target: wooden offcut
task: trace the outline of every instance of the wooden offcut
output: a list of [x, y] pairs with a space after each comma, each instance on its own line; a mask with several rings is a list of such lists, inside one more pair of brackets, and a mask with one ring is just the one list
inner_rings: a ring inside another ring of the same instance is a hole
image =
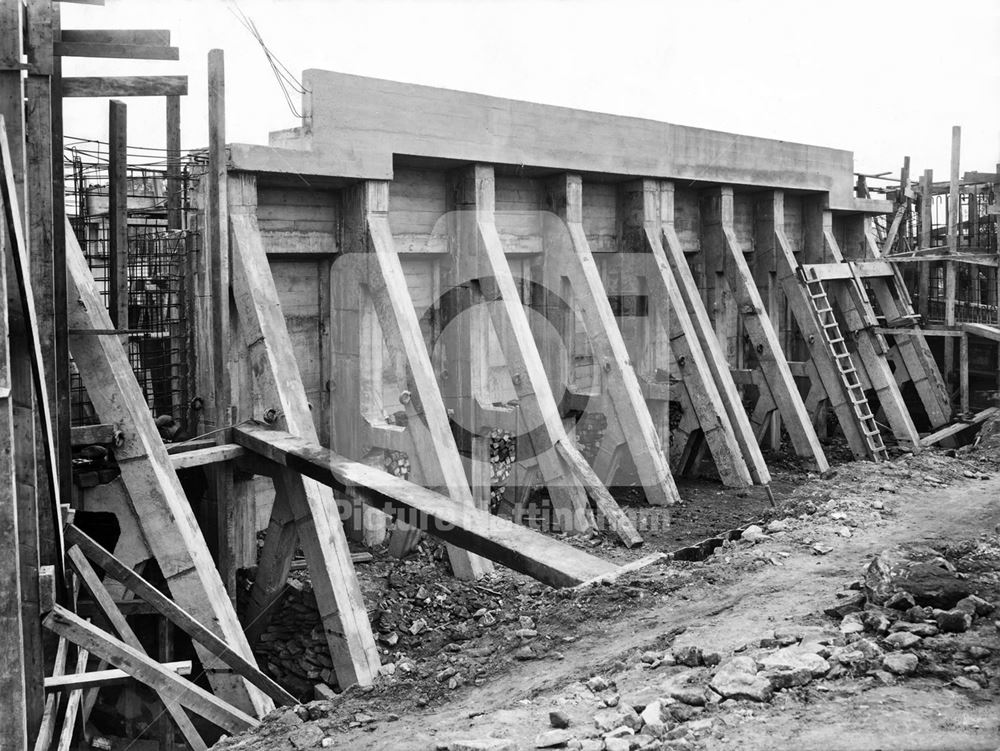
[[64, 97], [114, 97], [187, 95], [188, 91], [188, 76], [132, 76], [130, 77], [66, 77], [62, 79], [62, 92]]

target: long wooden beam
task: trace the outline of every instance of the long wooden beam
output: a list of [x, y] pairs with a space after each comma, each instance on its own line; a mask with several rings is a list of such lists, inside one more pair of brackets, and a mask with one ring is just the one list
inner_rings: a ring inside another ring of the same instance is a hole
[[980, 424], [1000, 413], [1000, 408], [992, 407], [975, 414], [970, 420], [957, 422], [928, 435], [921, 439], [921, 446], [926, 447], [934, 445], [948, 438], [950, 438], [970, 428]]
[[105, 632], [61, 606], [56, 605], [43, 621], [45, 627], [127, 673], [151, 688], [230, 733], [238, 733], [257, 726], [258, 721], [195, 684], [186, 680], [138, 650]]
[[[659, 185], [659, 213], [661, 242], [660, 247], [676, 282], [680, 298], [676, 305], [677, 310], [683, 309], [687, 312], [691, 325], [720, 396], [726, 415], [755, 483], [765, 485], [771, 482], [770, 473], [748, 418], [730, 368], [726, 360], [694, 278], [675, 225], [675, 187], [672, 182], [662, 181]], [[658, 250], [655, 245], [651, 245], [654, 255]]]
[[433, 535], [554, 586], [571, 586], [615, 570], [614, 564], [595, 557], [576, 548], [470, 506], [458, 504], [433, 491], [420, 487], [375, 468], [348, 460], [312, 441], [304, 440], [288, 433], [252, 424], [234, 428], [234, 439], [245, 447], [286, 468], [407, 521]]
[[[78, 690], [116, 685], [129, 682], [133, 680], [132, 676], [122, 670], [112, 669], [96, 670], [67, 675], [54, 676], [45, 678], [44, 685], [45, 691], [53, 693], [63, 691]], [[180, 675], [190, 675], [192, 671], [192, 662], [187, 660], [160, 663], [164, 667]]]
[[[545, 221], [557, 225], [548, 232], [545, 250], [547, 265], [568, 276], [573, 288], [573, 308], [582, 318], [595, 356], [602, 364], [605, 375], [602, 379], [623, 437], [631, 455], [647, 500], [651, 505], [670, 505], [680, 499], [655, 424], [647, 406], [620, 329], [616, 320], [583, 227], [583, 183], [579, 175], [563, 175], [548, 182], [549, 202], [562, 222], [554, 222], [556, 217], [545, 217]], [[604, 477], [609, 485], [614, 478]], [[547, 283], [554, 285], [555, 277]]]
[[[122, 345], [116, 337], [82, 336], [71, 342], [73, 358], [90, 399], [103, 422], [120, 425], [124, 441], [115, 450], [124, 483], [145, 538], [157, 560], [173, 598], [203, 623], [217, 630], [217, 634], [247, 659], [254, 658], [169, 456], [151, 416]], [[70, 291], [70, 327], [82, 329], [111, 329], [108, 313], [72, 227], [66, 222], [66, 252]], [[209, 681], [216, 692], [245, 711], [264, 716], [273, 706], [271, 700], [241, 678], [226, 671], [223, 662], [196, 644], [201, 662], [209, 669]]]
[[131, 29], [62, 29], [59, 40], [64, 43], [99, 44], [170, 46], [171, 31], [167, 29], [145, 29], [141, 30]]
[[68, 525], [66, 529], [67, 544], [76, 546], [108, 575], [123, 585], [196, 642], [201, 644], [233, 670], [247, 679], [280, 704], [295, 704], [296, 699], [261, 672], [255, 664], [243, 657], [186, 611], [168, 598], [136, 572], [127, 566], [74, 525]]
[[179, 51], [177, 47], [150, 45], [107, 43], [64, 42], [54, 43], [54, 55], [62, 57], [106, 58], [126, 59], [179, 60]]
[[[293, 519], [309, 565], [328, 645], [340, 685], [371, 684], [378, 673], [380, 661], [334, 494], [327, 488], [294, 472], [283, 471], [275, 478], [276, 496], [274, 507], [285, 520]], [[232, 246], [232, 285], [238, 317], [262, 410], [273, 409], [279, 425], [308, 441], [318, 443], [318, 436], [257, 223], [255, 187], [243, 182], [244, 191], [253, 194], [245, 205], [230, 204], [230, 235]], [[269, 606], [284, 587], [291, 551], [286, 551], [276, 572], [266, 572], [268, 587], [254, 585], [247, 617], [252, 618]]]
[[188, 91], [188, 76], [133, 76], [131, 77], [63, 77], [62, 82], [62, 92], [64, 97], [113, 97], [186, 95]]
[[[476, 506], [465, 472], [415, 310], [389, 225], [389, 185], [381, 181], [365, 181], [350, 191], [345, 201], [345, 237], [354, 239], [345, 249], [349, 252], [362, 251], [369, 271], [362, 276], [373, 302], [384, 338], [393, 350], [401, 350], [407, 365], [407, 372], [420, 408], [416, 428], [426, 427], [428, 439], [415, 441], [416, 460], [420, 463], [424, 482], [461, 504]], [[476, 580], [493, 571], [490, 562], [460, 548], [449, 547], [449, 559], [456, 577]]]

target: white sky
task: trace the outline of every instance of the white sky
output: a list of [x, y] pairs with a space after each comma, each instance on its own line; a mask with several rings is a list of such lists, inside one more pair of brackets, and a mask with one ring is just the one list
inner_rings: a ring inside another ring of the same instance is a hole
[[[913, 175], [932, 167], [937, 180], [948, 179], [951, 125], [963, 126], [961, 170], [992, 171], [1000, 160], [1000, 4], [998, 0], [862, 2], [699, 0], [657, 2], [634, 0], [240, 0], [240, 8], [253, 18], [271, 50], [296, 76], [305, 68], [319, 68], [853, 150], [856, 171], [898, 173], [904, 155], [911, 155]], [[267, 132], [296, 125], [260, 48], [231, 12], [227, 0], [107, 0], [104, 7], [62, 3], [63, 28], [169, 28], [182, 58], [177, 62], [64, 59], [64, 75], [126, 75], [187, 74], [190, 94], [182, 100], [183, 148], [203, 147], [207, 140], [206, 99], [207, 51], [220, 46], [227, 55], [227, 141], [267, 143]], [[163, 147], [163, 99], [129, 99], [129, 144]], [[66, 100], [65, 133], [107, 140], [106, 100]]]

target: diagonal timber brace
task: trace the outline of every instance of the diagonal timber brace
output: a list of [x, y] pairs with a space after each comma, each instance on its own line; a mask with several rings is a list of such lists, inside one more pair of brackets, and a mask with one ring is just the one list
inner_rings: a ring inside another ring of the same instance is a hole
[[531, 434], [541, 474], [565, 529], [581, 531], [591, 527], [588, 495], [608, 527], [629, 547], [643, 541], [632, 523], [571, 441], [564, 427], [535, 341], [494, 221], [495, 190], [493, 168], [485, 165], [476, 165], [461, 172], [458, 178], [457, 193], [459, 254], [473, 254], [479, 274], [469, 282], [475, 293], [485, 300], [511, 374], [522, 414], [528, 424], [535, 427]]
[[[641, 222], [637, 227], [638, 247], [629, 249], [649, 256], [650, 261], [647, 281], [652, 301], [668, 331], [671, 352], [719, 474], [726, 486], [745, 487], [753, 483], [753, 478], [714, 377], [663, 247], [660, 194], [656, 181], [646, 180], [637, 184], [638, 191], [628, 190], [623, 197], [626, 216], [635, 215]], [[727, 367], [723, 377], [732, 379]]]
[[718, 388], [723, 407], [754, 482], [763, 485], [770, 484], [770, 474], [730, 370], [700, 294], [675, 227], [674, 184], [665, 181], [659, 183], [659, 213], [662, 241], [660, 245], [650, 244], [654, 255], [661, 250], [674, 276], [679, 295], [675, 308], [686, 310], [689, 315], [691, 326], [700, 345], [715, 384]]
[[[73, 359], [100, 420], [120, 425], [125, 442], [115, 450], [122, 478], [146, 540], [156, 558], [173, 598], [203, 623], [210, 624], [232, 648], [251, 661], [253, 657], [234, 610], [130, 366], [124, 349], [116, 336], [80, 336], [71, 343]], [[73, 230], [66, 221], [66, 254], [70, 300], [68, 324], [72, 330], [109, 330], [113, 326]], [[199, 658], [209, 671], [209, 681], [216, 693], [243, 711], [261, 717], [273, 708], [273, 702], [256, 688], [226, 670], [225, 665], [209, 651], [196, 646]]]
[[[594, 355], [601, 365], [602, 376], [621, 435], [631, 454], [648, 502], [654, 505], [668, 505], [678, 501], [678, 494], [662, 446], [609, 301], [582, 225], [582, 179], [575, 175], [564, 175], [549, 182], [548, 189], [549, 203], [557, 213], [545, 215], [546, 233], [545, 261], [547, 270], [554, 269], [568, 275], [573, 291], [573, 307], [583, 320]], [[546, 275], [546, 284], [550, 289], [556, 280]], [[612, 474], [601, 477], [609, 485], [613, 478]]]
[[[368, 686], [375, 678], [380, 662], [335, 498], [329, 488], [285, 468], [274, 475], [276, 495], [273, 512], [286, 523], [278, 529], [286, 529], [292, 519], [311, 572], [320, 614], [339, 684], [344, 687], [357, 683]], [[256, 220], [255, 203], [248, 206], [230, 205], [230, 236], [232, 244], [233, 293], [261, 405], [267, 405], [279, 415], [275, 421], [294, 434], [318, 443], [316, 430]], [[265, 549], [266, 553], [279, 555], [272, 571], [262, 572], [252, 591], [246, 618], [255, 619], [279, 597], [295, 546], [279, 551]], [[285, 542], [291, 535], [283, 532], [279, 535]]]
[[734, 299], [747, 335], [757, 352], [758, 362], [774, 401], [780, 413], [797, 455], [812, 461], [820, 472], [826, 472], [830, 467], [790, 370], [785, 356], [735, 232], [733, 208], [733, 192], [731, 187], [723, 186], [712, 194], [712, 204], [716, 206], [719, 227], [726, 273], [719, 275], [719, 281]]
[[[381, 181], [366, 181], [350, 189], [345, 200], [345, 237], [350, 239], [345, 250], [354, 257], [345, 259], [355, 267], [355, 275], [367, 288], [373, 302], [383, 334], [391, 349], [400, 350], [405, 360], [412, 393], [408, 401], [408, 411], [414, 424], [413, 437], [415, 453], [425, 483], [460, 504], [475, 505], [439, 389], [434, 371], [394, 243], [388, 219], [388, 183]], [[450, 545], [449, 556], [455, 576], [466, 579], [477, 579], [493, 570], [490, 562], [464, 550]], [[339, 273], [339, 261], [334, 272]]]

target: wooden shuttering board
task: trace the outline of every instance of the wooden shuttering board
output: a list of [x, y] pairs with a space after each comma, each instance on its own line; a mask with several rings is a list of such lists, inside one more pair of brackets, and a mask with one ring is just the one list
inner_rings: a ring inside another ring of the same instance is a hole
[[330, 450], [287, 433], [256, 425], [244, 425], [234, 429], [234, 437], [241, 445], [290, 470], [304, 475], [393, 515], [400, 515], [431, 534], [554, 586], [571, 586], [615, 571], [615, 565], [563, 543], [470, 506], [459, 504], [433, 491], [420, 487], [375, 468], [347, 460]]
[[[166, 450], [153, 421], [120, 341], [110, 336], [76, 336], [71, 342], [72, 355], [91, 401], [102, 422], [117, 424], [125, 440], [116, 450], [122, 478], [144, 536], [161, 569], [173, 598], [203, 623], [208, 624], [235, 650], [252, 660], [250, 648]], [[105, 330], [113, 328], [73, 229], [66, 221], [66, 253], [70, 292], [69, 327], [84, 331], [94, 329]], [[274, 706], [270, 699], [239, 677], [232, 675], [218, 658], [196, 644], [200, 660], [209, 670], [209, 682], [219, 695], [246, 712], [262, 716]]]
[[62, 79], [62, 93], [64, 97], [119, 97], [142, 96], [182, 96], [187, 94], [188, 82], [187, 76], [134, 76], [132, 77], [67, 77]]
[[[376, 677], [380, 662], [334, 495], [329, 488], [293, 471], [279, 471], [274, 480], [276, 495], [272, 516], [277, 513], [280, 523], [269, 528], [269, 534], [279, 530], [279, 537], [289, 538], [292, 520], [308, 562], [324, 628], [339, 683], [344, 687], [357, 683], [368, 686]], [[250, 208], [231, 206], [232, 278], [236, 308], [255, 381], [256, 402], [276, 411], [280, 425], [304, 439], [318, 444], [318, 438], [251, 204]], [[275, 556], [266, 563], [272, 570], [259, 569], [269, 585], [252, 591], [248, 618], [257, 617], [263, 609], [270, 607], [284, 583], [294, 546], [282, 551], [270, 548], [269, 555]]]

